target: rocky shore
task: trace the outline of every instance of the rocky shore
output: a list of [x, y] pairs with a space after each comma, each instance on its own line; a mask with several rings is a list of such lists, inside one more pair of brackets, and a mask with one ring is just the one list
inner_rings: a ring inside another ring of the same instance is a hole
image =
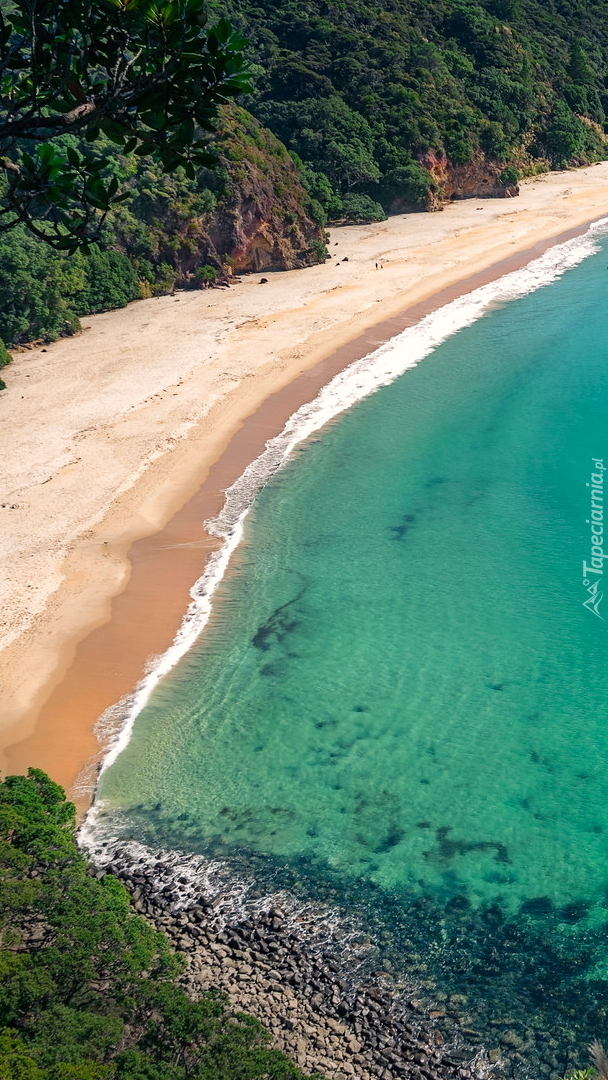
[[[308, 1073], [321, 1073], [332, 1080], [403, 1080], [491, 1080], [495, 1055], [481, 1052], [474, 1057], [439, 1030], [432, 1013], [383, 972], [365, 973], [356, 958], [351, 963], [327, 927], [304, 915], [295, 915], [277, 901], [239, 902], [221, 891], [221, 877], [197, 876], [187, 864], [159, 855], [142, 854], [131, 846], [116, 845], [94, 853], [98, 877], [110, 871], [123, 882], [133, 898], [134, 908], [158, 929], [168, 935], [176, 949], [187, 958], [187, 968], [181, 981], [194, 996], [213, 988], [224, 990], [235, 1012], [244, 1011], [257, 1017], [270, 1032], [273, 1045], [289, 1054]], [[442, 1013], [449, 1016], [450, 999]]]

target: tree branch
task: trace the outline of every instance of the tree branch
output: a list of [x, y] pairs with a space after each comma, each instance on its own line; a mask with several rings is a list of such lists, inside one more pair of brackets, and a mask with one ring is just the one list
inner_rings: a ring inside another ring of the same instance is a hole
[[4, 157], [0, 157], [0, 168], [18, 178], [21, 178], [21, 170], [19, 166], [15, 163], [9, 159]]
[[94, 98], [78, 106], [61, 116], [61, 121], [64, 126], [69, 126], [82, 120], [93, 114], [97, 109], [97, 104]]

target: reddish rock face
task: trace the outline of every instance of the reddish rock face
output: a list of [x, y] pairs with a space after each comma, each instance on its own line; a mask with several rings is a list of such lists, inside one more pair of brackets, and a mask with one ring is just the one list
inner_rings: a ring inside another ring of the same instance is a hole
[[447, 156], [429, 152], [421, 157], [420, 162], [432, 175], [437, 191], [429, 193], [427, 210], [440, 210], [446, 202], [455, 199], [478, 197], [513, 197], [519, 195], [519, 188], [517, 184], [506, 186], [500, 181], [501, 166], [486, 159], [484, 154], [477, 154], [472, 161], [462, 165], [456, 165], [450, 162]]
[[226, 252], [231, 259], [234, 272], [283, 270], [304, 267], [320, 260], [310, 246], [315, 242], [323, 241], [323, 232], [306, 215], [297, 199], [300, 186], [293, 167], [290, 173], [290, 187], [293, 192], [293, 206], [286, 206], [284, 192], [279, 200], [272, 178], [266, 176], [248, 164], [244, 167], [245, 177], [232, 184], [230, 201], [222, 207], [218, 207], [208, 228], [208, 235], [216, 250]]
[[[188, 287], [195, 284], [200, 267], [211, 266], [221, 277], [231, 274], [300, 268], [323, 260], [324, 230], [307, 215], [310, 201], [299, 180], [294, 163], [283, 145], [244, 110], [233, 106], [223, 111], [224, 128], [216, 146], [220, 164], [226, 175], [226, 185], [214, 208], [199, 218], [192, 219], [177, 233], [180, 242], [166, 257], [178, 272], [178, 284]], [[452, 199], [479, 197], [507, 197], [519, 194], [518, 185], [507, 187], [500, 180], [502, 166], [489, 160], [481, 153], [464, 165], [454, 165], [446, 155], [427, 152], [419, 161], [433, 178], [433, 189], [428, 195], [426, 210], [440, 210]], [[416, 208], [397, 198], [389, 208], [390, 213], [402, 213]]]
[[175, 230], [176, 242], [169, 251], [160, 253], [178, 272], [177, 284], [186, 287], [195, 286], [197, 270], [208, 265], [218, 273], [220, 282], [232, 273], [295, 269], [323, 261], [325, 231], [309, 217], [306, 209], [310, 201], [299, 180], [295, 166], [285, 147], [244, 110], [233, 106], [223, 111], [223, 129], [215, 146], [220, 166], [226, 177], [225, 189], [218, 194], [215, 207], [199, 217], [188, 220]]

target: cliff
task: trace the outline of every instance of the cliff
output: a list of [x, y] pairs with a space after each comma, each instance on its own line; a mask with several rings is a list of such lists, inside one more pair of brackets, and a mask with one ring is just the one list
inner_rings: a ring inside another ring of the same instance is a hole
[[463, 164], [453, 164], [445, 154], [429, 152], [421, 156], [420, 162], [432, 177], [433, 187], [427, 194], [426, 210], [440, 210], [447, 200], [477, 197], [513, 197], [519, 194], [518, 183], [506, 183], [500, 178], [504, 168], [489, 159], [481, 152], [477, 153], [472, 160]]
[[39, 339], [51, 340], [78, 329], [80, 316], [119, 307], [134, 299], [169, 292], [175, 287], [198, 288], [229, 277], [234, 272], [254, 272], [300, 268], [325, 259], [323, 216], [299, 180], [297, 168], [285, 147], [252, 116], [234, 105], [223, 109], [213, 147], [217, 166], [197, 169], [190, 177], [182, 168], [168, 175], [149, 158], [123, 155], [109, 140], [99, 142], [108, 166], [126, 193], [126, 201], [106, 217], [99, 245], [70, 256], [53, 250], [20, 226], [0, 236], [0, 336], [9, 346]]
[[225, 114], [220, 154], [228, 175], [227, 194], [214, 211], [207, 225], [207, 233], [217, 259], [229, 258], [235, 271], [284, 270], [305, 267], [323, 259], [324, 230], [310, 218], [309, 208], [310, 200], [298, 177], [295, 165], [283, 144], [244, 110], [236, 108]]
[[[300, 268], [324, 259], [324, 231], [310, 216], [310, 200], [299, 179], [295, 164], [283, 144], [245, 110], [232, 106], [222, 111], [221, 132], [213, 144], [219, 166], [205, 178], [214, 195], [201, 210], [173, 198], [165, 203], [163, 216], [150, 221], [150, 229], [160, 234], [154, 262], [165, 262], [175, 271], [175, 284], [188, 287], [194, 283], [201, 267], [212, 268], [220, 277], [235, 272], [254, 272]], [[125, 235], [124, 240], [127, 254], [136, 255]]]
[[347, 5], [312, 0], [295, 7], [286, 0], [270, 0], [262, 7], [254, 0], [224, 0], [225, 9], [249, 38], [252, 57], [262, 70], [246, 106], [302, 160], [308, 172], [304, 183], [332, 220], [378, 220], [383, 211], [438, 209], [445, 199], [517, 194], [500, 181], [501, 172], [532, 174], [547, 168], [582, 165], [605, 158], [608, 151], [608, 92], [606, 82], [607, 22], [596, 0], [421, 0], [351, 0]]

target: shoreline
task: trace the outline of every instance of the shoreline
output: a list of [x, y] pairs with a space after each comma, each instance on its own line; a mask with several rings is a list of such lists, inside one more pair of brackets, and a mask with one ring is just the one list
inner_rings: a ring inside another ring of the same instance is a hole
[[[153, 370], [141, 367], [142, 353], [134, 349], [134, 363], [102, 370], [107, 398], [94, 425], [81, 431], [88, 404], [85, 393], [52, 458], [37, 437], [29, 442], [12, 475], [23, 482], [3, 497], [5, 520], [26, 520], [8, 536], [8, 566], [18, 557], [30, 576], [41, 552], [55, 574], [26, 585], [34, 600], [5, 649], [1, 692], [5, 707], [5, 727], [0, 731], [3, 771], [24, 771], [30, 763], [45, 770], [72, 793], [86, 763], [91, 763], [80, 792], [81, 807], [87, 804], [101, 750], [92, 730], [99, 715], [136, 687], [150, 659], [169, 648], [188, 605], [190, 588], [202, 573], [204, 556], [220, 544], [202, 530], [201, 522], [218, 514], [224, 492], [296, 409], [346, 366], [448, 301], [527, 263], [548, 248], [585, 231], [590, 223], [608, 213], [608, 162], [582, 170], [528, 180], [519, 200], [457, 203], [440, 215], [410, 215], [372, 226], [350, 226], [333, 231], [330, 250], [350, 251], [346, 261], [272, 276], [263, 290], [250, 278], [228, 294], [182, 293], [178, 320], [173, 298], [164, 297], [90, 319], [92, 334], [50, 345], [46, 361], [39, 348], [17, 358], [5, 374], [9, 389], [0, 403], [8, 420], [27, 378], [35, 377], [40, 401], [33, 401], [33, 416], [43, 403], [54, 422], [45, 373], [55, 357], [64, 362], [58, 381], [68, 395], [75, 363], [84, 363], [84, 376], [98, 375], [107, 347], [103, 337], [126, 323], [126, 337], [143, 339], [142, 352], [155, 347]], [[209, 323], [200, 326], [201, 309], [211, 307], [216, 352], [207, 368], [187, 353], [177, 367], [166, 360], [182, 333], [182, 314], [193, 325], [188, 343], [191, 350], [208, 347]], [[61, 503], [75, 494], [82, 504], [97, 482], [93, 520], [65, 520]], [[4, 428], [5, 459], [10, 460], [20, 413]], [[135, 449], [127, 477], [118, 456], [126, 426], [126, 442]], [[35, 538], [39, 551], [24, 542], [29, 518], [48, 528]], [[179, 399], [183, 385], [189, 388], [188, 411], [171, 409], [171, 396]], [[172, 425], [169, 437], [151, 437], [150, 424]], [[18, 574], [5, 613], [25, 591]], [[374, 254], [386, 262], [379, 278], [374, 268]], [[6, 504], [6, 498], [21, 499], [23, 490], [29, 505]], [[429, 244], [416, 243], [425, 232], [433, 235]], [[102, 477], [92, 465], [101, 453]], [[48, 558], [49, 525], [55, 547]], [[112, 376], [123, 383], [113, 395]], [[250, 316], [236, 324], [234, 314]], [[474, 216], [484, 210], [483, 226]], [[201, 390], [210, 397], [200, 406]], [[238, 350], [246, 353], [239, 369]], [[44, 597], [41, 583], [52, 586]]]
[[93, 863], [98, 877], [111, 872], [128, 890], [133, 909], [167, 937], [188, 963], [180, 982], [194, 999], [215, 988], [226, 994], [232, 1011], [253, 1014], [269, 1031], [272, 1045], [288, 1054], [306, 1072], [340, 1080], [355, 1076], [365, 1080], [485, 1080], [517, 1066], [508, 1040], [494, 1039], [500, 1045], [487, 1050], [471, 1037], [465, 1002], [456, 995], [443, 995], [443, 1008], [430, 999], [429, 992], [385, 967], [377, 946], [355, 922], [340, 919], [340, 930], [328, 919], [329, 909], [318, 902], [301, 907], [282, 891], [258, 900], [249, 882], [242, 882], [237, 893], [220, 863], [195, 867], [184, 858], [151, 853], [138, 845], [117, 843], [93, 850]]
[[[428, 924], [423, 938], [411, 937], [406, 920], [395, 949], [387, 952], [385, 926], [328, 888], [320, 896], [300, 895], [297, 868], [286, 879], [260, 886], [255, 865], [236, 872], [218, 859], [148, 848], [135, 840], [100, 841], [85, 834], [80, 841], [87, 850], [98, 878], [110, 873], [126, 886], [134, 910], [169, 938], [173, 946], [188, 963], [181, 983], [193, 997], [217, 988], [227, 994], [231, 1009], [252, 1014], [270, 1031], [272, 1045], [286, 1052], [303, 1070], [339, 1080], [354, 1076], [367, 1080], [496, 1080], [507, 1075], [518, 1080], [560, 1080], [574, 1067], [584, 1067], [584, 1041], [570, 1029], [568, 1017], [556, 1025], [554, 1015], [531, 1018], [529, 993], [521, 1001], [508, 983], [506, 1000], [493, 1000], [489, 1014], [481, 1013], [467, 980], [446, 981], [443, 966], [427, 962], [442, 940], [439, 910], [423, 903], [415, 909], [414, 920]], [[458, 941], [468, 940], [467, 931], [473, 931], [478, 945], [494, 930], [502, 941], [514, 943], [507, 924], [497, 931], [491, 908], [474, 914], [460, 909], [464, 920], [453, 939], [458, 957]], [[496, 939], [482, 946], [487, 966], [491, 969], [502, 952]]]

